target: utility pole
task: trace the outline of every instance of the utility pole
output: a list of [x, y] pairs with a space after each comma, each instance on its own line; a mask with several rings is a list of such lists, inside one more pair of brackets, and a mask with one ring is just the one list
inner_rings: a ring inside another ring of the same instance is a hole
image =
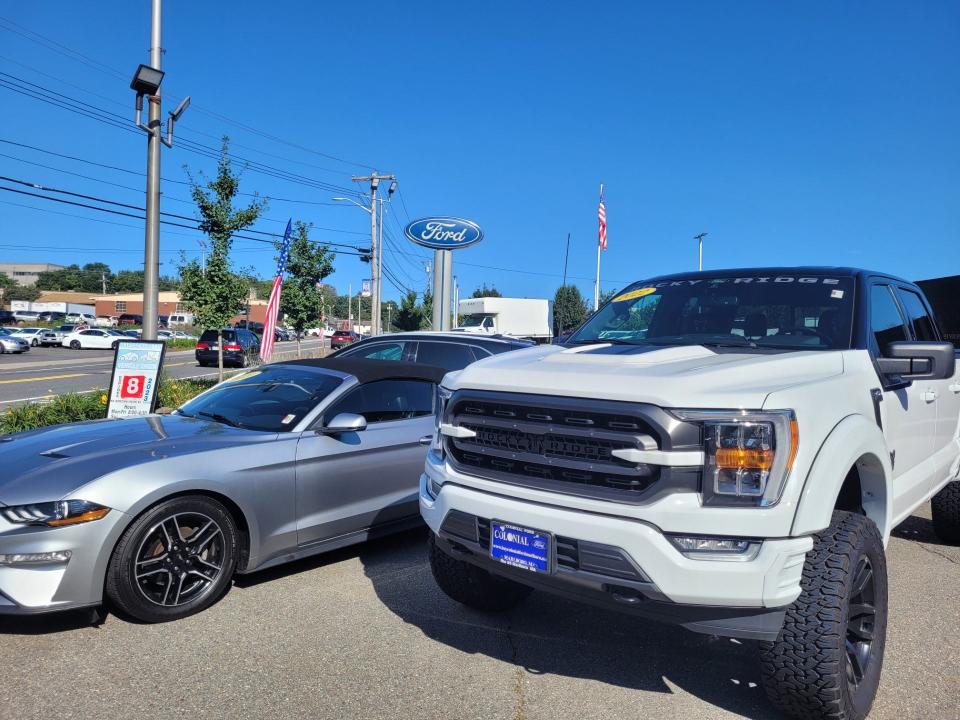
[[196, 240], [201, 250], [201, 264], [204, 275], [206, 271], [206, 255], [207, 247], [205, 241], [201, 240]]
[[370, 182], [370, 188], [371, 250], [371, 283], [372, 287], [371, 336], [380, 334], [380, 320], [379, 313], [381, 293], [381, 254], [378, 241], [377, 192], [380, 180], [391, 180], [390, 195], [396, 189], [396, 179], [394, 175], [380, 175], [375, 172], [368, 176], [355, 176], [351, 179], [356, 182]]
[[106, 285], [106, 279], [105, 272], [101, 272], [101, 278], [102, 294], [105, 295], [107, 294]]
[[702, 252], [702, 248], [703, 238], [709, 234], [706, 232], [702, 232], [694, 236], [694, 239], [698, 241], [698, 271], [702, 271], [703, 267], [702, 260], [703, 257]]
[[348, 286], [348, 328], [351, 332], [353, 331], [352, 312], [352, 282]]
[[[562, 288], [563, 288], [564, 297], [566, 297], [566, 286], [569, 252], [571, 234], [568, 232], [566, 243]], [[561, 305], [561, 311], [559, 315], [556, 319], [557, 331], [557, 335], [559, 335], [563, 332], [562, 313], [563, 306]]]

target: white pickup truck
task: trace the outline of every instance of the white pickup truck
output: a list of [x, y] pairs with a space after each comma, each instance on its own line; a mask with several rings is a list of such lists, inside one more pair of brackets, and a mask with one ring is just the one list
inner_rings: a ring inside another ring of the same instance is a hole
[[613, 298], [560, 346], [546, 346], [494, 356], [445, 377], [438, 405], [437, 427], [420, 486], [421, 513], [431, 529], [430, 556], [434, 577], [447, 596], [475, 608], [500, 611], [518, 603], [534, 588], [680, 625], [696, 632], [759, 640], [763, 683], [772, 702], [791, 717], [848, 720], [867, 716], [877, 691], [882, 665], [888, 611], [885, 548], [893, 528], [932, 497], [934, 530], [946, 542], [960, 542], [960, 387], [954, 346], [944, 341], [918, 286], [887, 274], [840, 268], [774, 268], [678, 274], [636, 282]]

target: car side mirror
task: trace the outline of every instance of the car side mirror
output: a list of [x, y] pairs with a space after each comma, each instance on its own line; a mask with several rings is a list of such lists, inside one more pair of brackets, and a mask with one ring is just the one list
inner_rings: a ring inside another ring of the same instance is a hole
[[879, 371], [885, 375], [894, 375], [906, 380], [922, 379], [935, 380], [952, 378], [955, 372], [956, 358], [954, 345], [950, 342], [902, 341], [888, 344], [882, 357], [877, 360]]
[[329, 435], [351, 432], [360, 432], [365, 430], [367, 426], [367, 421], [363, 415], [351, 413], [339, 413], [318, 430], [319, 433]]

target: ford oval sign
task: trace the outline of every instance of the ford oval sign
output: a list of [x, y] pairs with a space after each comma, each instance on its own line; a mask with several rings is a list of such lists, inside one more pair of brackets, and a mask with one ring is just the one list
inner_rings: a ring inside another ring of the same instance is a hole
[[416, 220], [408, 224], [405, 229], [405, 235], [412, 241], [422, 246], [440, 250], [449, 250], [462, 248], [478, 243], [483, 237], [483, 232], [477, 224], [468, 220], [451, 217], [430, 217]]

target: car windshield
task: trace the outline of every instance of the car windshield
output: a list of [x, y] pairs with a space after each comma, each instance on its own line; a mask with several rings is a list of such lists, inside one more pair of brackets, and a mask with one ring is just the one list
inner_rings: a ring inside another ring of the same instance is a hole
[[267, 366], [227, 379], [210, 391], [184, 404], [177, 412], [182, 415], [211, 420], [236, 427], [254, 430], [277, 432], [289, 431], [335, 389], [341, 384], [343, 379], [316, 369], [277, 364]]
[[813, 350], [850, 349], [854, 284], [851, 277], [807, 276], [791, 273], [779, 275], [744, 275], [702, 279], [695, 275], [664, 280], [655, 279], [633, 284], [615, 296], [580, 328], [565, 344], [607, 343], [637, 345], [703, 345], [714, 347], [772, 348]]

